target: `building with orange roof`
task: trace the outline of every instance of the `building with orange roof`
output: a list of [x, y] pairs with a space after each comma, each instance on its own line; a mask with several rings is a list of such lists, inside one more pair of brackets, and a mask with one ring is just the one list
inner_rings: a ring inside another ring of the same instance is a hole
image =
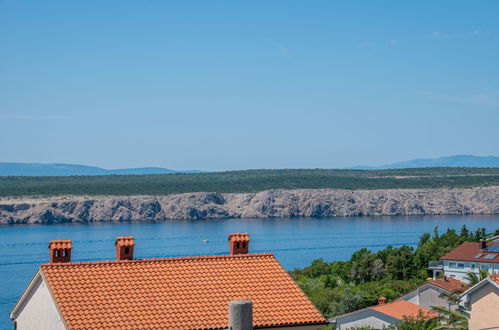
[[494, 275], [490, 275], [486, 278], [464, 292], [461, 296], [465, 306], [468, 309], [470, 318], [468, 324], [470, 330], [487, 329], [499, 329], [499, 274]]
[[494, 237], [488, 240], [482, 240], [479, 242], [465, 242], [455, 248], [442, 257], [439, 262], [431, 261], [428, 268], [433, 271], [434, 279], [438, 273], [443, 273], [448, 276], [462, 281], [466, 281], [466, 275], [471, 272], [479, 276], [480, 268], [489, 272], [499, 269], [499, 244], [497, 244], [497, 239]]
[[401, 322], [406, 317], [412, 317], [417, 318], [421, 316], [425, 319], [430, 319], [438, 317], [438, 314], [426, 308], [421, 307], [404, 300], [398, 300], [390, 303], [386, 303], [386, 298], [380, 297], [378, 301], [378, 305], [373, 306], [349, 313], [333, 317], [328, 320], [336, 325], [336, 329], [341, 330], [363, 327], [371, 327], [375, 329], [383, 329]]
[[49, 246], [51, 259], [49, 263], [42, 265], [11, 312], [11, 318], [16, 329], [102, 329], [106, 328], [135, 329], [226, 329], [228, 325], [228, 303], [234, 300], [248, 300], [252, 302], [252, 324], [256, 328], [303, 329], [320, 329], [328, 323], [279, 263], [271, 253], [248, 254], [249, 238], [247, 233], [230, 234], [229, 241], [231, 254], [212, 256], [145, 259], [133, 259], [135, 243], [132, 237], [117, 237], [116, 242], [116, 261], [74, 262], [67, 259], [72, 247], [70, 240], [63, 244], [51, 242]]
[[468, 284], [444, 275], [441, 278], [428, 281], [418, 287], [412, 291], [399, 298], [399, 300], [404, 300], [425, 308], [429, 309], [434, 306], [443, 307], [450, 309], [457, 309], [458, 305], [446, 299], [445, 295], [460, 294], [464, 292], [468, 288]]

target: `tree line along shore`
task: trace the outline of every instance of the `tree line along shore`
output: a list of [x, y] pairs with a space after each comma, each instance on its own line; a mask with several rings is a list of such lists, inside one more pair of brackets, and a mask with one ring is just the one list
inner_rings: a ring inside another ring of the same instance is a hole
[[85, 195], [92, 196], [114, 195], [119, 196], [148, 195], [164, 195], [199, 192], [238, 193], [251, 193], [275, 189], [291, 190], [296, 189], [333, 189], [356, 190], [449, 188], [461, 188], [499, 186], [499, 168], [422, 168], [383, 170], [295, 169], [267, 170], [253, 170], [203, 173], [186, 173], [143, 175], [66, 176], [50, 177], [0, 176], [0, 197]]

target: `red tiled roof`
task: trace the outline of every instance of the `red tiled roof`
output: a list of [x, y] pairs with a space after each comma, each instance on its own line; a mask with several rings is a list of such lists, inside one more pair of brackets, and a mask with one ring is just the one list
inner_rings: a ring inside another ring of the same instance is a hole
[[446, 278], [442, 278], [434, 280], [429, 281], [429, 283], [431, 283], [435, 285], [448, 291], [450, 291], [456, 293], [460, 293], [464, 292], [467, 288], [468, 286], [464, 283], [451, 277], [444, 277]]
[[499, 274], [495, 274], [493, 275], [489, 275], [489, 278], [494, 282], [497, 284], [499, 284]]
[[426, 319], [434, 318], [439, 316], [438, 314], [430, 310], [411, 303], [404, 300], [400, 300], [389, 303], [375, 306], [369, 307], [377, 311], [395, 318], [401, 320], [405, 317], [418, 317], [420, 310]]
[[244, 255], [172, 258], [98, 262], [80, 262], [64, 264], [45, 264], [40, 267], [66, 323], [72, 329], [108, 328], [133, 329], [143, 328], [208, 329], [227, 328], [228, 324], [227, 308], [230, 301], [238, 299], [247, 299], [253, 302], [253, 318], [255, 326], [291, 325], [325, 323], [324, 318], [281, 266], [272, 254], [246, 254]]
[[[481, 250], [478, 243], [469, 242], [465, 242], [460, 245], [443, 256], [440, 260], [447, 260], [470, 261], [480, 262], [495, 263], [499, 263], [499, 252], [492, 252], [485, 250]], [[497, 256], [492, 259], [484, 259], [484, 257], [489, 254], [494, 254]], [[490, 244], [487, 246], [499, 246], [498, 244]], [[478, 258], [474, 258], [481, 253], [483, 254]]]

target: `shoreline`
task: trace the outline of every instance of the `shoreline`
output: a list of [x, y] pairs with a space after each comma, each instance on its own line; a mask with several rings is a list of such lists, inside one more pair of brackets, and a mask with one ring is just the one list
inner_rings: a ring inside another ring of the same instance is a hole
[[489, 187], [446, 189], [402, 189], [368, 190], [311, 189], [289, 190], [269, 190], [256, 193], [228, 194], [208, 192], [179, 194], [160, 196], [108, 196], [102, 197], [80, 196], [69, 196], [10, 199], [0, 199], [0, 224], [5, 224], [105, 222], [136, 222], [178, 220], [200, 220], [238, 218], [346, 217], [355, 216], [465, 215], [480, 214], [499, 214], [499, 186]]

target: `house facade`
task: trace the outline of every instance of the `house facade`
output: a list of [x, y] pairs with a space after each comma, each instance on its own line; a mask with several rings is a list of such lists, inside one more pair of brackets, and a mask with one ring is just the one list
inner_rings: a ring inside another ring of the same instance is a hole
[[386, 298], [380, 297], [378, 301], [378, 305], [373, 306], [349, 313], [333, 317], [328, 321], [336, 325], [336, 329], [341, 330], [363, 327], [371, 327], [375, 329], [383, 329], [401, 322], [406, 317], [417, 317], [421, 314], [426, 318], [430, 319], [439, 316], [434, 312], [404, 300], [398, 300], [390, 303], [386, 303]]
[[442, 307], [454, 310], [458, 308], [457, 304], [449, 301], [446, 297], [455, 294], [461, 294], [466, 290], [467, 286], [465, 283], [450, 277], [444, 276], [441, 278], [426, 282], [411, 292], [399, 298], [399, 300], [404, 300], [424, 308], [429, 309], [435, 306]]
[[435, 279], [438, 273], [443, 273], [449, 277], [462, 281], [466, 281], [465, 277], [469, 271], [479, 275], [480, 269], [486, 270], [487, 272], [492, 273], [499, 271], [499, 244], [486, 242], [484, 239], [477, 243], [473, 242], [465, 242], [460, 245], [442, 257], [438, 263], [430, 261], [429, 268], [433, 273]]
[[465, 305], [469, 311], [470, 318], [468, 324], [470, 330], [486, 330], [499, 329], [499, 275], [491, 275], [466, 291], [461, 296]]
[[230, 254], [212, 256], [146, 259], [134, 259], [134, 237], [117, 237], [116, 242], [116, 260], [88, 262], [71, 262], [72, 241], [51, 241], [49, 245], [50, 262], [42, 265], [10, 314], [15, 329], [79, 329], [102, 328], [137, 329], [227, 329], [229, 320], [228, 305], [231, 301], [248, 300], [252, 302], [252, 321], [254, 328], [269, 328], [310, 330], [322, 328], [328, 323], [278, 262], [271, 253], [248, 254], [249, 236], [245, 233], [234, 233], [229, 236]]

